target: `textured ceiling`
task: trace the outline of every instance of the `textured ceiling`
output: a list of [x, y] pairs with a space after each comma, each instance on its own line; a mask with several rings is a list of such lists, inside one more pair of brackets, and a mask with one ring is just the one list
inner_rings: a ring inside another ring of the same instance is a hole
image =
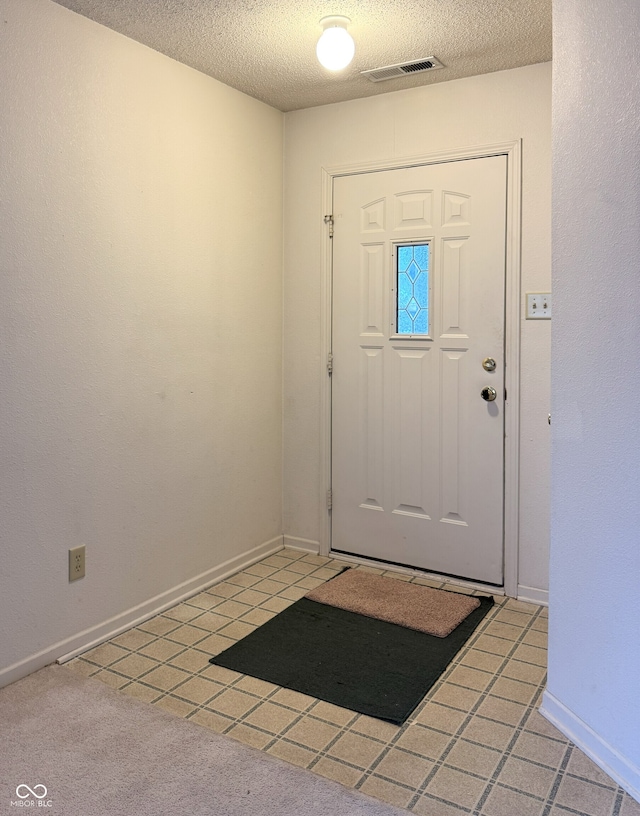
[[[62, 5], [284, 111], [300, 109], [551, 60], [551, 0], [344, 0], [166, 0], [54, 0]], [[322, 31], [318, 20], [329, 14], [342, 14], [351, 18], [350, 31], [357, 45], [353, 64], [338, 74], [331, 74], [319, 65], [315, 56], [315, 44]], [[426, 57], [435, 54], [446, 68], [375, 84], [359, 75], [360, 71]]]

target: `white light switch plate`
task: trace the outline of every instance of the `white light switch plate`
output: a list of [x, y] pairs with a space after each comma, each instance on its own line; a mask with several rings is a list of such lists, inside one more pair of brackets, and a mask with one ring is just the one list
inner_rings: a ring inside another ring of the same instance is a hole
[[551, 303], [551, 293], [527, 293], [527, 302], [526, 319], [551, 319], [552, 304]]

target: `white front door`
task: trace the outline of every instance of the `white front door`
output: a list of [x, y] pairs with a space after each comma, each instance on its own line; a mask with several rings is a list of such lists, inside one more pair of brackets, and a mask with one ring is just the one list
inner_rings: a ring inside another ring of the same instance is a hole
[[506, 156], [493, 156], [334, 178], [332, 448], [332, 550], [499, 585], [503, 584], [504, 362], [506, 201]]

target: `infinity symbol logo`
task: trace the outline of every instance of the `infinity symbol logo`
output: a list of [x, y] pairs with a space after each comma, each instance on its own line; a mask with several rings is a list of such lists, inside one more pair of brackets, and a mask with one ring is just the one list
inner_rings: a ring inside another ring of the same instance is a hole
[[[21, 799], [25, 799], [31, 795], [37, 799], [43, 799], [47, 794], [47, 789], [44, 785], [40, 784], [35, 785], [33, 789], [24, 784], [20, 784], [16, 789], [16, 795]], [[37, 793], [39, 788], [43, 793]], [[21, 793], [21, 790], [25, 790], [27, 793]]]

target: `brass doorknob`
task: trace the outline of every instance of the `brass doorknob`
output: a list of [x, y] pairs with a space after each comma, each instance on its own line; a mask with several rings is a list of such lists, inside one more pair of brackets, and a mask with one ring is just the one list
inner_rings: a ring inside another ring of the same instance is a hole
[[485, 401], [490, 402], [495, 400], [497, 396], [496, 389], [490, 386], [488, 386], [483, 388], [481, 392], [481, 396]]

